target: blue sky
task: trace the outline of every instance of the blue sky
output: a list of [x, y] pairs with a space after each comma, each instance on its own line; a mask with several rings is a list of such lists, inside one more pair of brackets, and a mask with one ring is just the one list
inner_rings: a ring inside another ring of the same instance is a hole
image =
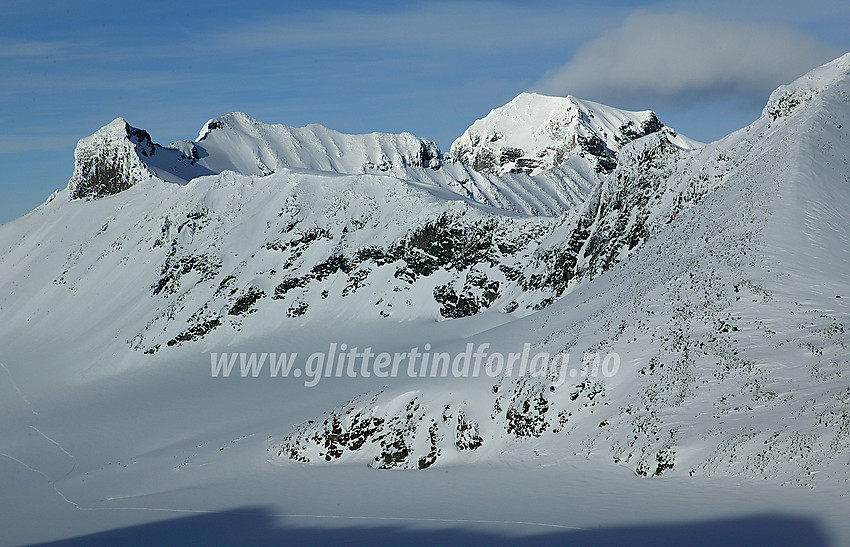
[[771, 89], [850, 49], [850, 8], [839, 2], [740, 1], [635, 3], [631, 2], [322, 2], [207, 1], [203, 2], [0, 1], [0, 223], [15, 219], [41, 203], [54, 190], [65, 186], [72, 170], [75, 142], [120, 115], [162, 144], [194, 136], [208, 118], [241, 110], [262, 121], [298, 126], [316, 122], [344, 132], [405, 131], [436, 140], [443, 150], [475, 120], [525, 90], [577, 96], [625, 108], [656, 110], [663, 122], [698, 140], [713, 140], [756, 119]]

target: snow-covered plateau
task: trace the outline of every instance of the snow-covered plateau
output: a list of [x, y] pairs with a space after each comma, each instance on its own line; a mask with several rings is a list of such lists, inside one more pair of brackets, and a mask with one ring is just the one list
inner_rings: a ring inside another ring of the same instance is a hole
[[[0, 543], [150, 543], [168, 537], [227, 544], [233, 541], [380, 544], [454, 542], [616, 544], [850, 544], [850, 140], [850, 53], [773, 92], [758, 121], [716, 142], [701, 144], [665, 126], [652, 111], [630, 112], [579, 99], [524, 93], [475, 123], [444, 154], [434, 142], [408, 134], [345, 135], [316, 124], [301, 128], [264, 124], [238, 112], [211, 119], [193, 140], [161, 146], [146, 132], [117, 119], [78, 143], [70, 182], [38, 208], [0, 230]], [[410, 372], [404, 363], [390, 375], [325, 371], [312, 379], [307, 356], [344, 345], [352, 351], [411, 355], [412, 349], [460, 357], [471, 344], [493, 354], [569, 355], [575, 369], [482, 370], [477, 374]], [[294, 356], [287, 375], [269, 359], [255, 374], [245, 356], [261, 353]], [[617, 356], [615, 369], [578, 368], [584, 356]], [[215, 365], [235, 364], [227, 378]]]

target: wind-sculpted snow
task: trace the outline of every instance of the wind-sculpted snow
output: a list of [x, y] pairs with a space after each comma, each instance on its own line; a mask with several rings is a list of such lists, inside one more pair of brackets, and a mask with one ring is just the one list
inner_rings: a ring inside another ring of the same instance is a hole
[[[845, 232], [850, 220], [850, 56], [846, 56], [775, 92], [762, 117], [749, 127], [697, 151], [682, 150], [660, 132], [622, 148], [615, 172], [552, 233], [569, 244], [561, 249], [568, 281], [565, 296], [544, 310], [479, 337], [501, 351], [517, 351], [516, 341], [532, 341], [536, 352], [569, 352], [574, 359], [588, 352], [618, 353], [623, 364], [614, 377], [576, 375], [560, 386], [551, 373], [471, 379], [421, 378], [349, 403], [296, 429], [280, 442], [278, 454], [303, 461], [365, 461], [376, 467], [419, 468], [449, 462], [494, 458], [523, 444], [543, 451], [592, 456], [630, 467], [638, 475], [733, 473], [804, 485], [845, 480], [850, 462], [850, 307], [850, 246]], [[479, 437], [473, 445], [457, 441], [460, 411]]]
[[419, 138], [409, 133], [395, 134], [375, 133], [360, 135], [346, 135], [317, 124], [312, 124], [302, 128], [295, 128], [279, 125], [264, 124], [242, 113], [232, 113], [206, 122], [195, 143], [182, 141], [173, 145], [179, 147], [192, 147], [199, 152], [199, 163], [217, 173], [227, 170], [250, 175], [267, 175], [282, 168], [296, 168], [352, 174], [369, 173], [400, 175], [407, 167], [440, 168], [443, 156], [434, 141]]

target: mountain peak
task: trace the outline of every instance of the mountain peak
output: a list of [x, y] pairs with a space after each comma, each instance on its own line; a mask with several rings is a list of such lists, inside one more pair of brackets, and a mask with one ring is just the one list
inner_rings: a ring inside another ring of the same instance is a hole
[[533, 173], [558, 166], [571, 157], [581, 157], [580, 163], [585, 163], [597, 171], [610, 171], [616, 164], [616, 152], [622, 145], [647, 134], [661, 130], [664, 126], [652, 111], [625, 111], [571, 96], [561, 97], [549, 96], [525, 91], [503, 106], [492, 110], [486, 117], [476, 121], [452, 146], [452, 153], [462, 161], [480, 171], [501, 174], [512, 172]]
[[810, 103], [814, 97], [834, 87], [842, 82], [847, 81], [850, 76], [850, 52], [836, 59], [816, 68], [787, 85], [781, 86], [771, 93], [770, 98], [763, 111], [763, 115], [773, 120], [789, 116], [800, 107]]
[[107, 131], [120, 129], [130, 125], [128, 123], [123, 117], [118, 116], [112, 121], [101, 128], [98, 132], [107, 130]]
[[211, 119], [206, 122], [200, 131], [197, 140], [198, 142], [203, 141], [211, 132], [225, 127], [236, 128], [242, 128], [261, 123], [244, 112], [238, 111], [232, 112], [223, 116], [216, 117]]
[[282, 168], [290, 168], [347, 174], [380, 173], [402, 176], [408, 168], [439, 169], [443, 164], [443, 156], [435, 142], [406, 133], [397, 134], [375, 133], [359, 135], [347, 135], [318, 124], [298, 128], [277, 124], [265, 124], [242, 112], [234, 112], [208, 120], [203, 126], [196, 141], [182, 140], [165, 147], [154, 143], [147, 131], [135, 128], [119, 117], [89, 136], [79, 141], [75, 153], [75, 170], [68, 185], [72, 199], [86, 198], [94, 199], [118, 193], [142, 181], [152, 177], [171, 183], [184, 184], [198, 177], [230, 171], [245, 175], [267, 176]]
[[75, 149], [75, 168], [68, 185], [71, 199], [102, 197], [120, 192], [143, 180], [150, 178], [153, 174], [141, 158], [155, 155], [157, 148], [146, 131], [133, 127], [122, 117], [118, 117], [88, 137], [79, 140]]

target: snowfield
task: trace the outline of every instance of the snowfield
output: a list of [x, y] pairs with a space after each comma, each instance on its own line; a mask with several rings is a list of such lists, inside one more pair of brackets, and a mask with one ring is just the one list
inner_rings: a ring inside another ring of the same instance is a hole
[[[264, 124], [238, 112], [208, 121], [196, 140], [161, 146], [120, 118], [79, 142], [69, 186], [27, 215], [0, 228], [0, 504], [0, 543], [9, 545], [77, 538], [75, 542], [147, 543], [168, 537], [208, 541], [409, 543], [455, 542], [617, 544], [848, 544], [850, 480], [850, 53], [773, 92], [759, 120], [719, 141], [702, 145], [664, 126], [651, 111], [627, 112], [580, 99], [524, 94], [475, 123], [443, 154], [433, 142], [407, 134], [344, 135], [316, 124], [301, 128]], [[618, 355], [620, 367], [610, 376], [574, 369], [562, 385], [555, 370], [522, 375], [325, 377], [311, 388], [298, 376], [212, 377], [210, 353], [297, 352], [296, 369], [332, 343], [394, 354], [424, 347], [458, 356], [470, 343], [506, 355], [530, 346], [536, 354], [568, 354], [577, 368], [583, 355]]]

